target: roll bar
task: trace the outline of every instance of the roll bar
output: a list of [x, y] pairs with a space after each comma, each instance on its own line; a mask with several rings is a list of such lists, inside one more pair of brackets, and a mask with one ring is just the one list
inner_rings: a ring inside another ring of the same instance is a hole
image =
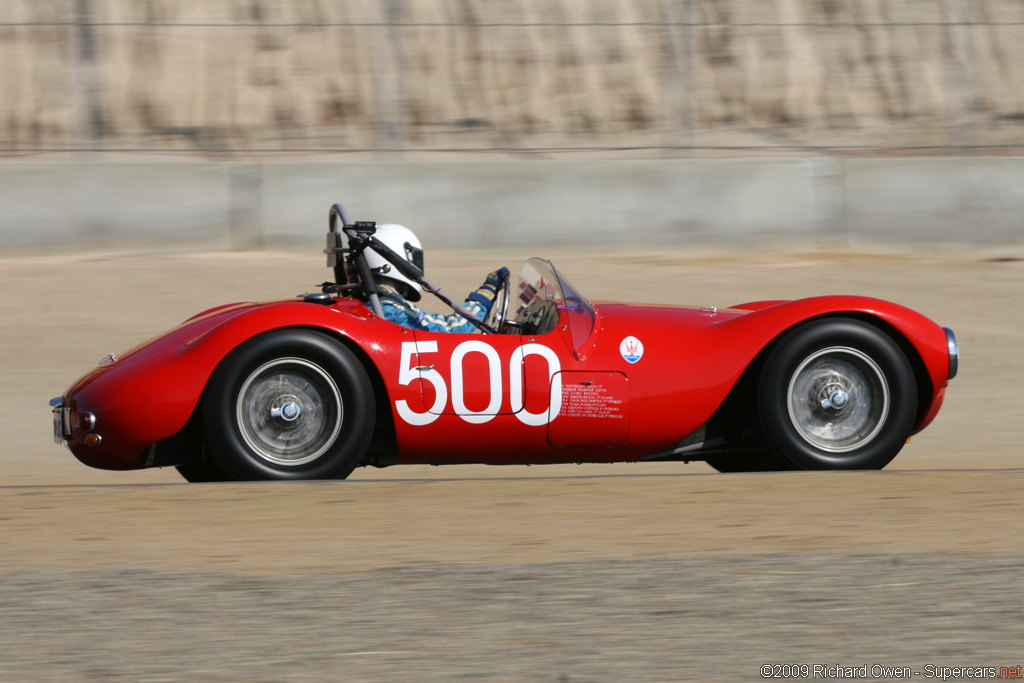
[[[352, 222], [346, 208], [335, 202], [329, 211], [329, 231], [327, 235], [327, 247], [323, 250], [328, 256], [328, 266], [335, 269], [336, 279], [341, 285], [345, 273], [343, 265], [339, 263], [339, 254], [349, 259], [371, 304], [371, 308], [376, 315], [384, 317], [372, 272], [366, 261], [364, 252], [368, 248], [373, 250], [404, 276], [420, 285], [423, 289], [437, 297], [484, 332], [496, 334], [501, 332], [490, 327], [453, 299], [439, 287], [430, 281], [418, 267], [395, 252], [383, 242], [374, 236], [376, 226], [375, 222]], [[342, 247], [341, 232], [348, 236], [349, 248]]]
[[[383, 318], [383, 313], [374, 279], [365, 258], [364, 251], [370, 243], [367, 238], [372, 236], [372, 231], [368, 230], [369, 226], [353, 224], [346, 210], [341, 204], [335, 203], [331, 208], [329, 214], [329, 231], [327, 237], [327, 247], [324, 251], [328, 254], [328, 267], [334, 267], [336, 276], [341, 272], [344, 273], [344, 268], [339, 269], [338, 255], [347, 253], [350, 261], [370, 302], [371, 308], [375, 315]], [[349, 238], [350, 249], [342, 248], [337, 221], [341, 221], [341, 229]]]

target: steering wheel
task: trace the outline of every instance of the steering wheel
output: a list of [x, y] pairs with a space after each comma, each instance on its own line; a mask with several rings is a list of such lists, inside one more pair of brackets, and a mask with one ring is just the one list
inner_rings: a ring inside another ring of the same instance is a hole
[[502, 334], [507, 320], [507, 314], [509, 303], [509, 289], [510, 275], [506, 272], [498, 286], [494, 300], [484, 322], [489, 327], [497, 334]]

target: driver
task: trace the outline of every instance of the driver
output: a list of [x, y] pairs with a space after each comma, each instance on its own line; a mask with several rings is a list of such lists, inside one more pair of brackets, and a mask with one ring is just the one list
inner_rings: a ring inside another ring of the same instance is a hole
[[[468, 333], [477, 329], [473, 323], [458, 313], [448, 314], [427, 313], [413, 303], [421, 299], [421, 287], [391, 267], [386, 275], [375, 275], [379, 298], [385, 319], [411, 329], [435, 332]], [[423, 253], [420, 241], [412, 231], [398, 224], [381, 224], [376, 226], [375, 236], [396, 253], [403, 256], [423, 271]], [[488, 275], [483, 284], [466, 298], [465, 307], [479, 320], [484, 320], [493, 305], [498, 288], [509, 271], [503, 267]], [[371, 270], [387, 265], [387, 260], [369, 248], [364, 254]]]

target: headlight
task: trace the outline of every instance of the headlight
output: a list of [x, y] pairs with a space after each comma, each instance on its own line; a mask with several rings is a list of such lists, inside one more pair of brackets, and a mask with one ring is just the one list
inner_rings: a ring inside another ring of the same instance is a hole
[[958, 370], [958, 364], [959, 358], [958, 345], [953, 331], [949, 328], [943, 328], [946, 334], [949, 357], [949, 368], [948, 379], [950, 380], [956, 377]]

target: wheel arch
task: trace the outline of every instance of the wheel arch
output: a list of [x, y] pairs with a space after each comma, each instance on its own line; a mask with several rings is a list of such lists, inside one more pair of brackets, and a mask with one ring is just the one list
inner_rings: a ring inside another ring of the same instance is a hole
[[705, 443], [724, 441], [729, 442], [760, 441], [762, 437], [756, 416], [756, 404], [757, 384], [763, 372], [767, 359], [782, 341], [797, 328], [814, 321], [834, 319], [851, 319], [870, 325], [893, 341], [905, 355], [912, 369], [918, 394], [917, 404], [915, 408], [915, 426], [925, 418], [931, 402], [926, 398], [933, 394], [934, 388], [928, 370], [920, 353], [906, 335], [893, 324], [875, 315], [861, 311], [830, 311], [794, 322], [780, 331], [757, 352], [707, 423], [705, 434]]
[[872, 326], [890, 338], [901, 350], [909, 362], [914, 375], [917, 392], [917, 405], [915, 409], [915, 425], [923, 419], [930, 404], [928, 397], [932, 396], [934, 389], [928, 370], [919, 351], [905, 334], [893, 324], [879, 317], [863, 312], [849, 312], [824, 315], [818, 318], [849, 318], [861, 321]]
[[203, 406], [208, 397], [211, 379], [218, 368], [229, 359], [232, 353], [243, 344], [269, 334], [292, 330], [302, 330], [318, 333], [343, 346], [354, 355], [367, 374], [374, 392], [376, 422], [366, 460], [371, 464], [387, 464], [393, 461], [396, 439], [387, 388], [380, 370], [368, 355], [354, 339], [332, 328], [306, 324], [302, 325], [288, 325], [264, 330], [242, 341], [224, 353], [203, 380], [201, 390], [189, 416], [182, 428], [170, 436], [147, 447], [139, 454], [139, 459], [145, 466], [156, 467], [197, 463], [203, 461], [205, 448]]

